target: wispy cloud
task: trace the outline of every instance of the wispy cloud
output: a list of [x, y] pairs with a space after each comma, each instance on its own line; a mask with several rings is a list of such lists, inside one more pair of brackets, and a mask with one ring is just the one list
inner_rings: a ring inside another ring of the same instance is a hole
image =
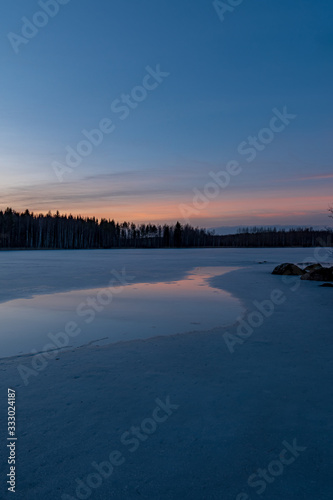
[[331, 174], [318, 174], [310, 176], [302, 177], [294, 180], [307, 181], [323, 180], [328, 179], [333, 179], [333, 173], [329, 173]]
[[[190, 203], [194, 195], [192, 188], [196, 186], [201, 189], [207, 179], [206, 173], [197, 171], [193, 172], [163, 168], [159, 170], [133, 170], [91, 174], [83, 178], [64, 182], [59, 188], [59, 183], [33, 183], [29, 186], [5, 187], [0, 188], [0, 208], [4, 209], [8, 206], [20, 211], [27, 208], [37, 213], [58, 210], [63, 213], [79, 214], [85, 216], [108, 217], [120, 220], [133, 220], [137, 222], [173, 222], [181, 217], [178, 207], [180, 203]], [[193, 217], [192, 224], [209, 225], [218, 225], [222, 223], [232, 223], [253, 224], [261, 220], [274, 223], [285, 223], [289, 222], [303, 224], [325, 224], [327, 219], [326, 209], [332, 204], [331, 188], [327, 179], [333, 178], [333, 173], [306, 177], [307, 181], [317, 177], [324, 185], [315, 184], [316, 189], [309, 183], [297, 184], [296, 179], [285, 179], [283, 183], [272, 184], [266, 177], [258, 181], [256, 177], [247, 182], [242, 182], [223, 191], [220, 197], [214, 201], [197, 216]]]

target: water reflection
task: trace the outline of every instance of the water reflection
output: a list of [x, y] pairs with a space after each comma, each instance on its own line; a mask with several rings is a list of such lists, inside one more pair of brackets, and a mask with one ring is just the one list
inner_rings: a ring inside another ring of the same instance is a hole
[[70, 321], [75, 321], [81, 330], [80, 334], [70, 339], [70, 345], [77, 346], [94, 342], [99, 344], [187, 332], [205, 330], [232, 323], [242, 311], [241, 303], [225, 291], [211, 287], [208, 279], [236, 269], [220, 267], [197, 268], [183, 279], [178, 281], [154, 283], [143, 283], [128, 285], [111, 294], [108, 288], [98, 288], [35, 296], [31, 298], [10, 301], [0, 305], [1, 322], [0, 351], [2, 357], [42, 350], [44, 345], [51, 342], [49, 334], [56, 334], [64, 331], [65, 325]]

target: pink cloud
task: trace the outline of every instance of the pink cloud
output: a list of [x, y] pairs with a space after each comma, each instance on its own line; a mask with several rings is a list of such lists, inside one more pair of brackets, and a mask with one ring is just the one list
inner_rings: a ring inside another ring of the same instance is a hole
[[333, 178], [333, 173], [331, 174], [322, 174], [305, 177], [304, 177], [297, 179], [302, 181], [305, 180], [317, 180], [328, 179]]

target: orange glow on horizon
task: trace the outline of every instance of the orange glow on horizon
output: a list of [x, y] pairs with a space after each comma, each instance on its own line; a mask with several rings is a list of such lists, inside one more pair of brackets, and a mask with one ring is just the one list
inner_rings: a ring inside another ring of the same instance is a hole
[[[75, 207], [65, 206], [59, 213], [64, 214], [80, 215], [84, 217], [91, 217], [111, 219], [120, 222], [125, 221], [138, 223], [172, 223], [178, 220], [184, 224], [188, 219], [192, 225], [205, 225], [205, 220], [232, 222], [236, 219], [243, 219], [248, 222], [252, 218], [261, 219], [267, 223], [269, 219], [278, 218], [289, 220], [296, 216], [309, 217], [314, 214], [325, 214], [326, 209], [331, 205], [332, 197], [326, 196], [287, 196], [283, 198], [266, 196], [262, 198], [253, 198], [249, 196], [241, 200], [237, 199], [227, 200], [216, 199], [209, 202], [208, 206], [201, 210], [194, 206], [191, 202], [185, 203], [177, 203], [170, 201], [148, 201], [136, 200], [131, 204], [114, 207], [87, 206], [83, 209], [72, 209]], [[37, 208], [33, 210], [35, 213], [46, 212]], [[53, 215], [57, 210], [51, 210]], [[184, 205], [187, 210], [184, 212]]]
[[322, 189], [317, 191], [311, 188], [293, 193], [290, 187], [284, 190], [236, 191], [232, 189], [221, 190], [215, 198], [196, 198], [192, 191], [164, 194], [158, 197], [156, 194], [138, 195], [133, 196], [123, 195], [98, 198], [98, 190], [82, 192], [79, 185], [76, 191], [71, 184], [68, 188], [68, 192], [64, 191], [64, 196], [58, 196], [58, 186], [54, 187], [49, 193], [40, 188], [35, 192], [12, 195], [8, 193], [2, 199], [1, 209], [5, 210], [7, 206], [21, 212], [28, 208], [30, 212], [46, 214], [50, 210], [53, 215], [58, 209], [61, 214], [77, 216], [113, 219], [117, 222], [151, 223], [158, 224], [173, 224], [178, 220], [183, 224], [189, 223], [194, 226], [211, 227], [218, 225], [291, 224], [299, 224], [301, 220], [303, 225], [311, 225], [315, 223], [311, 219], [321, 217], [324, 225], [328, 209], [332, 204], [332, 196], [328, 184]]

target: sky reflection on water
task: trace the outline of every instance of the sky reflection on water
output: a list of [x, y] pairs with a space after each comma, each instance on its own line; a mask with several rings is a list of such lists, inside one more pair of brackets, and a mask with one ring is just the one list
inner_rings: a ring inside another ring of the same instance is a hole
[[82, 331], [79, 335], [70, 339], [70, 345], [77, 346], [93, 342], [99, 344], [187, 332], [211, 329], [233, 323], [243, 310], [240, 301], [225, 291], [211, 287], [209, 283], [210, 278], [236, 269], [229, 267], [201, 267], [193, 270], [183, 279], [178, 281], [154, 283], [137, 283], [125, 286], [120, 293], [114, 294], [110, 303], [104, 306], [97, 300], [98, 311], [86, 303], [89, 297], [96, 300], [99, 292], [107, 292], [108, 288], [97, 288], [34, 296], [30, 298], [14, 300], [0, 304], [1, 325], [0, 344], [0, 356], [3, 357], [39, 351], [51, 341], [48, 335], [50, 332], [54, 334], [63, 331], [67, 322], [72, 321], [76, 322]]

